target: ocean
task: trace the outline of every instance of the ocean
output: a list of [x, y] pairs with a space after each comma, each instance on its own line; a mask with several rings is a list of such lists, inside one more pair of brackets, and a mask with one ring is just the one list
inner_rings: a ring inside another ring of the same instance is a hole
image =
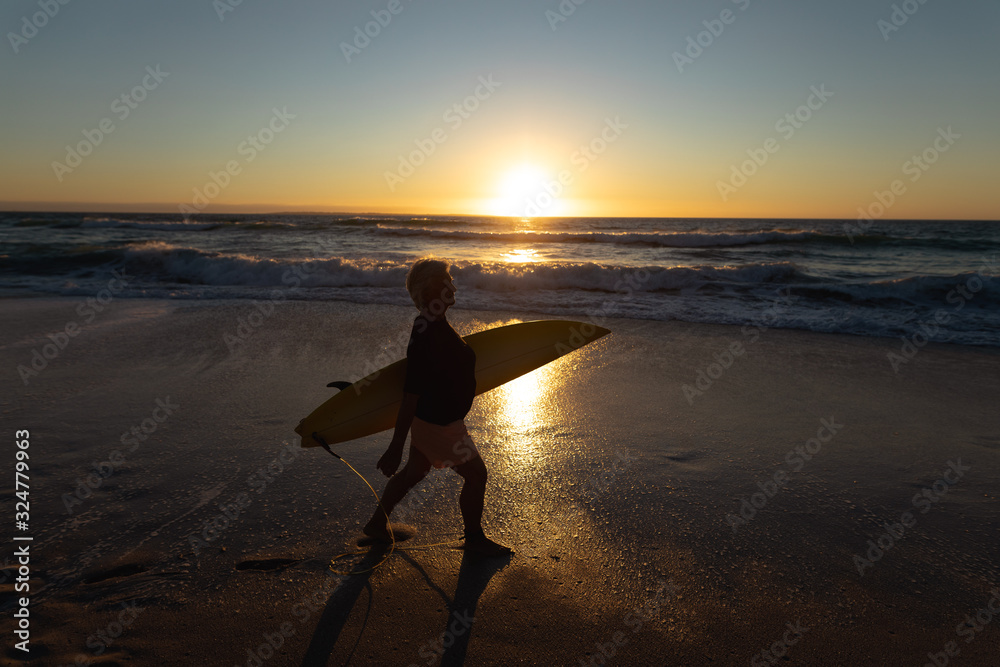
[[0, 219], [0, 294], [13, 297], [40, 294], [87, 297], [102, 294], [118, 270], [127, 283], [114, 297], [190, 299], [323, 300], [410, 305], [403, 283], [408, 265], [421, 256], [451, 259], [458, 292], [456, 308], [494, 310], [577, 319], [627, 318], [746, 325], [908, 339], [922, 345], [924, 341], [1000, 347], [1000, 224], [992, 222], [938, 221], [735, 220], [600, 218], [517, 219], [494, 217], [321, 214], [205, 215], [186, 221], [176, 214], [2, 213]]

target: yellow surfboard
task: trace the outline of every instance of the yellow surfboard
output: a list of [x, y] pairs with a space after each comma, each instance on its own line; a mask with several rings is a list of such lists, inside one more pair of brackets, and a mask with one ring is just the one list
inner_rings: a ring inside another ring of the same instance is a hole
[[[464, 340], [476, 352], [476, 395], [495, 388], [608, 334], [609, 330], [590, 323], [564, 320], [540, 320], [509, 325], [465, 336]], [[311, 434], [316, 433], [328, 444], [344, 442], [393, 428], [402, 398], [407, 359], [402, 359], [343, 388], [299, 423], [295, 430], [302, 438], [302, 447], [319, 446]]]

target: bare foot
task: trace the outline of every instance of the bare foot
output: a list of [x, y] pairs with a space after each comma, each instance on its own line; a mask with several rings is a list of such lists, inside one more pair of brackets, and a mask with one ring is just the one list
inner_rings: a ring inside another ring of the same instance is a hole
[[505, 556], [513, 554], [513, 550], [494, 541], [484, 535], [479, 537], [471, 537], [466, 539], [464, 547], [465, 551], [473, 555], [487, 557], [496, 557]]
[[364, 526], [363, 531], [364, 534], [379, 540], [391, 541], [392, 537], [388, 529], [387, 524], [384, 520], [379, 522], [373, 520]]

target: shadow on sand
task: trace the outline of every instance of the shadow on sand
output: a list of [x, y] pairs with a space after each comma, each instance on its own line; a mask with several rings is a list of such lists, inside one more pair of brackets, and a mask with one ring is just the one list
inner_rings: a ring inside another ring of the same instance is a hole
[[[426, 582], [446, 602], [448, 613], [442, 633], [421, 645], [424, 651], [430, 650], [415, 657], [409, 662], [423, 662], [434, 653], [439, 656], [442, 667], [463, 665], [474, 624], [477, 605], [491, 578], [510, 562], [511, 556], [487, 559], [463, 555], [454, 595], [449, 599], [445, 591], [435, 584], [422, 566], [402, 550], [395, 551], [418, 572]], [[348, 577], [331, 595], [314, 631], [313, 636], [301, 663], [302, 667], [312, 667], [328, 664], [341, 634], [357, 603], [362, 591], [367, 590], [368, 598], [360, 633], [343, 660], [344, 665], [351, 664], [356, 650], [367, 628], [368, 617], [371, 610], [374, 592], [370, 583], [371, 571], [366, 571], [378, 564], [384, 557], [388, 547], [381, 545], [372, 548], [352, 570], [360, 573]]]

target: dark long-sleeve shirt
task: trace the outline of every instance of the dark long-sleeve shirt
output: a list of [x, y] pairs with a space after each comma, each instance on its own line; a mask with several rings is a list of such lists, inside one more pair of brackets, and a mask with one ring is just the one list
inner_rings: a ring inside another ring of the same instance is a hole
[[464, 418], [470, 409], [475, 395], [476, 382], [475, 373], [476, 354], [444, 319], [429, 321], [419, 315], [414, 322], [407, 350], [407, 366], [404, 388], [405, 392], [419, 395], [416, 411], [417, 417], [430, 423], [444, 425]]

